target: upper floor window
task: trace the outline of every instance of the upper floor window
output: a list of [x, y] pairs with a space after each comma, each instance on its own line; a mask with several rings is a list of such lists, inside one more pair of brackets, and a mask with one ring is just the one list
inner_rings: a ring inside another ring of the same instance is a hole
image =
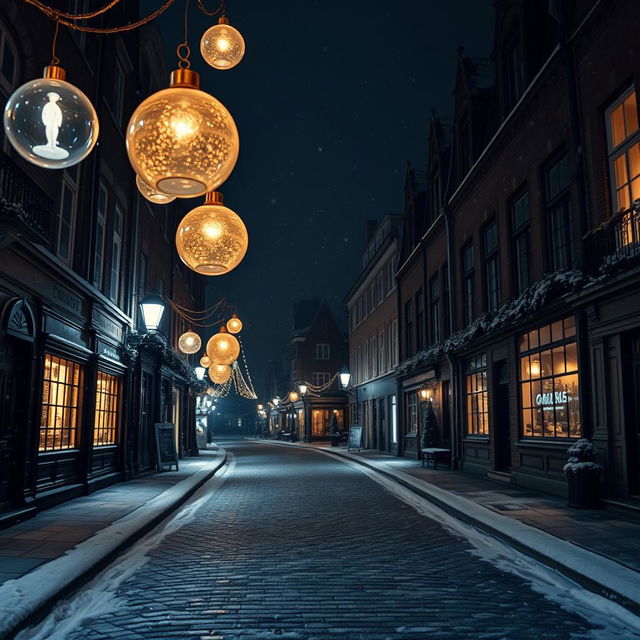
[[120, 278], [122, 258], [123, 230], [123, 214], [119, 205], [116, 205], [114, 212], [111, 261], [110, 298], [117, 302], [120, 289]]
[[474, 248], [473, 244], [470, 244], [463, 249], [462, 261], [463, 291], [464, 300], [463, 305], [465, 326], [467, 326], [473, 321], [475, 314], [474, 261], [475, 261]]
[[416, 330], [416, 349], [419, 350], [425, 347], [425, 310], [424, 295], [421, 288], [416, 295], [416, 321], [417, 325]]
[[111, 99], [110, 104], [111, 108], [117, 127], [120, 128], [122, 124], [124, 108], [125, 75], [120, 62], [116, 61], [114, 68], [114, 74]]
[[431, 312], [430, 316], [431, 326], [431, 340], [433, 344], [439, 341], [441, 336], [440, 325], [440, 291], [438, 274], [436, 273], [430, 278], [430, 298]]
[[510, 210], [512, 237], [511, 249], [512, 253], [514, 292], [516, 296], [521, 294], [531, 283], [530, 244], [530, 218], [528, 193], [524, 192], [511, 201]]
[[487, 362], [486, 353], [469, 360], [466, 364], [465, 378], [466, 386], [465, 394], [466, 400], [466, 431], [467, 435], [485, 436], [489, 434], [489, 418], [488, 401], [487, 378]]
[[413, 315], [411, 299], [405, 303], [404, 308], [405, 339], [405, 356], [408, 357], [413, 354], [413, 320], [412, 313]]
[[96, 210], [95, 243], [93, 282], [94, 286], [101, 290], [103, 282], [105, 235], [108, 197], [106, 186], [101, 182], [99, 188], [98, 202]]
[[77, 205], [78, 175], [78, 171], [77, 166], [63, 172], [62, 191], [60, 203], [59, 220], [57, 238], [57, 252], [60, 258], [69, 264], [72, 258]]
[[312, 386], [322, 386], [328, 383], [331, 378], [330, 374], [327, 372], [312, 372]]
[[484, 251], [485, 273], [486, 302], [488, 311], [493, 311], [497, 310], [500, 304], [500, 272], [497, 225], [495, 220], [485, 227], [484, 232]]
[[570, 176], [568, 156], [564, 154], [546, 169], [544, 179], [545, 184], [546, 220], [548, 228], [549, 256], [549, 263], [552, 271], [569, 268], [574, 263], [574, 249], [570, 201]]
[[[630, 208], [633, 202], [640, 197], [640, 129], [638, 123], [637, 99], [635, 89], [631, 88], [607, 110], [608, 151], [610, 168], [610, 177], [614, 211], [624, 211]], [[627, 245], [640, 242], [640, 230], [637, 216], [626, 215], [622, 218], [617, 238], [618, 245]]]
[[449, 271], [448, 263], [445, 263], [442, 268], [442, 280], [443, 302], [443, 314], [444, 318], [442, 330], [442, 335], [447, 338], [450, 334], [450, 326], [451, 322], [450, 313], [450, 294]]
[[8, 34], [6, 29], [2, 23], [0, 23], [0, 86], [4, 91], [8, 93], [12, 92], [17, 80], [17, 52], [13, 41]]
[[[68, 4], [70, 13], [76, 15], [84, 14], [89, 12], [89, 0], [69, 0]], [[71, 29], [71, 34], [80, 49], [84, 51], [86, 44], [86, 40], [87, 32], [81, 31], [75, 29]]]
[[326, 360], [330, 359], [330, 345], [323, 343], [319, 343], [315, 345], [315, 359], [322, 360]]
[[518, 37], [513, 37], [508, 43], [504, 49], [504, 55], [503, 59], [504, 65], [504, 73], [503, 80], [505, 103], [505, 111], [509, 111], [516, 103], [524, 92], [524, 70], [520, 43]]

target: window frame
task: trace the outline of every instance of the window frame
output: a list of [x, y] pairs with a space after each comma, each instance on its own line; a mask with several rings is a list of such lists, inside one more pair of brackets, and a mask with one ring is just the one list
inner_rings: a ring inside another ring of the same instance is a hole
[[[573, 228], [573, 216], [571, 204], [571, 190], [572, 182], [569, 163], [569, 156], [566, 149], [561, 149], [552, 156], [542, 169], [542, 182], [544, 202], [544, 220], [547, 230], [547, 260], [550, 273], [571, 268], [575, 265], [575, 246]], [[549, 195], [551, 171], [560, 165], [564, 160], [566, 164], [567, 182], [552, 195]], [[558, 220], [555, 216], [561, 211], [560, 221], [566, 235], [566, 241], [562, 247], [556, 241], [556, 224]], [[562, 251], [562, 264], [556, 263], [556, 256]]]
[[330, 360], [330, 343], [316, 343], [314, 351], [315, 356], [314, 357], [315, 360]]
[[[521, 295], [532, 283], [531, 244], [530, 238], [531, 228], [531, 215], [529, 193], [527, 189], [523, 188], [516, 193], [509, 201], [509, 216], [511, 235], [512, 272], [514, 297]], [[516, 211], [519, 204], [526, 200], [527, 221], [516, 223]], [[526, 263], [526, 284], [524, 284], [523, 271], [523, 266], [521, 260], [522, 255], [521, 244], [525, 244]]]
[[[112, 446], [117, 446], [121, 431], [121, 401], [122, 377], [98, 369], [96, 381], [93, 435], [92, 444], [94, 448]], [[106, 378], [109, 385], [109, 390], [101, 392], [100, 387], [101, 377]], [[97, 443], [98, 438], [103, 439], [106, 433], [108, 441]], [[107, 408], [100, 402], [103, 397], [107, 400]]]
[[[61, 194], [59, 206], [58, 221], [56, 239], [56, 254], [67, 264], [72, 264], [73, 260], [73, 253], [75, 246], [75, 228], [77, 216], [78, 190], [79, 174], [80, 168], [76, 166], [76, 178], [67, 170], [63, 170], [63, 178], [61, 182]], [[71, 199], [70, 218], [68, 225], [69, 240], [68, 245], [68, 255], [65, 256], [61, 251], [60, 243], [62, 235], [63, 226], [65, 223], [64, 218], [65, 190], [69, 191]]]
[[[485, 439], [490, 437], [491, 429], [489, 416], [488, 391], [488, 373], [487, 354], [483, 353], [467, 361], [465, 368], [464, 406], [465, 412], [465, 438], [480, 438]], [[478, 401], [481, 400], [481, 409]]]
[[[102, 290], [104, 279], [105, 256], [104, 256], [106, 237], [107, 216], [109, 200], [108, 194], [108, 190], [104, 182], [100, 180], [98, 191], [95, 221], [96, 221], [94, 238], [95, 240], [92, 283], [97, 289]], [[100, 209], [102, 205], [104, 210]]]
[[[463, 307], [464, 319], [465, 328], [473, 322], [475, 318], [476, 305], [475, 300], [475, 251], [473, 241], [466, 243], [461, 252], [462, 278]], [[470, 254], [470, 261], [467, 260], [467, 254]]]
[[[501, 302], [500, 262], [499, 241], [499, 230], [496, 218], [494, 217], [482, 228], [482, 240], [484, 271], [484, 283], [485, 309], [490, 312], [495, 312], [500, 308]], [[489, 247], [489, 232], [492, 228], [495, 233], [495, 244]]]

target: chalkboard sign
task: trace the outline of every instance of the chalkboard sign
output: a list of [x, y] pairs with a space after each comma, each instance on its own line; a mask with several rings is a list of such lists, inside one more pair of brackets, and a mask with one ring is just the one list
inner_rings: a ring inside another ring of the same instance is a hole
[[360, 450], [362, 441], [362, 426], [350, 426], [349, 430], [348, 447], [348, 451], [352, 449], [356, 449]]
[[178, 462], [178, 458], [175, 441], [174, 426], [172, 423], [155, 423], [156, 450], [157, 452], [157, 470], [160, 471], [164, 470], [164, 467], [168, 466], [170, 471], [174, 464], [179, 471]]

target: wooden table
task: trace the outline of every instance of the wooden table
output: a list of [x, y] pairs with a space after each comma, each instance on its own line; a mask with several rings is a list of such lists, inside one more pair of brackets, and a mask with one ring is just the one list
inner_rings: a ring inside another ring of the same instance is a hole
[[421, 448], [422, 458], [422, 465], [424, 468], [426, 462], [432, 461], [434, 469], [437, 469], [438, 458], [444, 458], [450, 466], [450, 449], [440, 448]]

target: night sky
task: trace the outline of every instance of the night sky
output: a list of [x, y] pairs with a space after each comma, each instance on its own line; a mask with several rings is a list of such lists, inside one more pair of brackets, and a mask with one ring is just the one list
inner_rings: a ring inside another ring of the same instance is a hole
[[[268, 361], [288, 354], [294, 301], [311, 297], [327, 298], [346, 331], [346, 314], [342, 299], [360, 272], [360, 255], [366, 240], [365, 221], [390, 213], [402, 213], [404, 176], [407, 160], [422, 171], [426, 160], [429, 112], [432, 107], [443, 117], [451, 116], [457, 49], [462, 44], [469, 55], [490, 56], [493, 34], [493, 2], [488, 0], [334, 1], [286, 0], [276, 3], [227, 0], [229, 22], [241, 31], [246, 43], [246, 56], [236, 68], [221, 72], [208, 67], [199, 54], [200, 35], [218, 19], [205, 17], [191, 0], [189, 38], [192, 51], [192, 68], [202, 73], [202, 89], [217, 97], [232, 113], [240, 134], [240, 158], [230, 178], [221, 187], [227, 205], [242, 217], [249, 231], [249, 249], [243, 262], [229, 274], [208, 279], [209, 304], [225, 296], [244, 322], [242, 337], [259, 397], [266, 381]], [[181, 28], [184, 3], [179, 0], [156, 21], [165, 39], [169, 68], [175, 68], [175, 47], [183, 38]], [[208, 10], [217, 7], [216, 0], [204, 0]]]

